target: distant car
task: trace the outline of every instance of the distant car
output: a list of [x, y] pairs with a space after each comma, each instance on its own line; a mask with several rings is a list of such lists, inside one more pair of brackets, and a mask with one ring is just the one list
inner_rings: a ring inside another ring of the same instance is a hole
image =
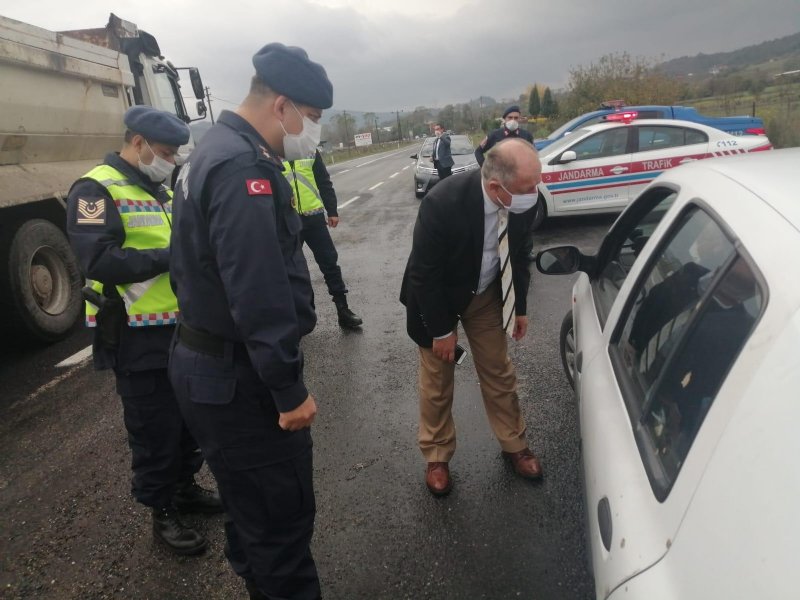
[[[414, 188], [417, 199], [423, 197], [428, 190], [440, 180], [434, 167], [431, 158], [435, 137], [427, 137], [423, 142], [419, 151], [410, 157], [416, 161], [414, 172]], [[480, 168], [474, 155], [474, 146], [467, 135], [451, 135], [451, 153], [455, 164], [452, 168], [452, 174]]]
[[575, 130], [605, 121], [609, 116], [622, 112], [636, 111], [640, 118], [674, 119], [694, 122], [722, 130], [732, 135], [740, 136], [747, 135], [765, 135], [765, 129], [763, 119], [748, 116], [712, 117], [700, 114], [694, 107], [674, 106], [625, 106], [623, 102], [618, 100], [605, 103], [598, 110], [586, 113], [568, 122], [557, 129], [545, 138], [535, 140], [534, 144], [538, 151], [570, 134]]
[[717, 156], [732, 155], [772, 149], [772, 145], [765, 135], [734, 136], [708, 126], [680, 120], [638, 119], [636, 112], [615, 114], [612, 120], [580, 129], [539, 152], [543, 170], [539, 192], [544, 211], [540, 210], [541, 218], [621, 211], [656, 177], [664, 171], [685, 163]]
[[595, 255], [585, 255], [571, 245], [539, 252], [536, 266], [547, 275], [580, 272], [561, 334], [562, 361], [578, 398], [588, 532], [597, 599], [646, 598], [655, 600], [785, 598], [797, 596], [800, 473], [798, 469], [800, 404], [800, 291], [795, 262], [800, 254], [800, 214], [796, 178], [800, 148], [698, 162], [668, 171], [657, 179], [616, 220]]

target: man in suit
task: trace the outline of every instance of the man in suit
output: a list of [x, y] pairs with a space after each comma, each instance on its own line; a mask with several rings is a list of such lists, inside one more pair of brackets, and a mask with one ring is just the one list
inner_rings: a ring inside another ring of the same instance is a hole
[[507, 332], [517, 341], [525, 335], [528, 325], [526, 300], [530, 279], [527, 257], [532, 247], [531, 223], [536, 214], [537, 186], [541, 180], [541, 165], [534, 147], [520, 139], [503, 141], [490, 151], [481, 170], [453, 176], [433, 189], [421, 203], [414, 232], [412, 249], [404, 275], [400, 300], [407, 308], [407, 331], [419, 348], [420, 363], [419, 378], [420, 402], [419, 446], [427, 462], [426, 484], [432, 495], [443, 496], [452, 488], [448, 464], [456, 448], [455, 429], [451, 413], [454, 383], [454, 361], [458, 321], [463, 327], [471, 348], [489, 422], [506, 457], [520, 476], [533, 479], [541, 477], [541, 465], [526, 444], [526, 427], [519, 407], [515, 370], [508, 355]]
[[434, 127], [434, 132], [436, 136], [434, 143], [431, 159], [441, 181], [452, 174], [452, 169], [454, 162], [451, 153], [451, 142], [450, 137], [445, 131], [442, 125], [437, 123]]

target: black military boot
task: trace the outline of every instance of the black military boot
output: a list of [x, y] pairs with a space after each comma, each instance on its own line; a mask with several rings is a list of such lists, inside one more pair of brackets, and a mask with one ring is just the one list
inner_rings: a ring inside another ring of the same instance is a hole
[[197, 484], [193, 478], [177, 486], [173, 499], [173, 503], [180, 512], [191, 513], [218, 514], [224, 511], [221, 503], [219, 495], [216, 491], [206, 489]]
[[181, 522], [175, 507], [153, 508], [153, 531], [155, 539], [162, 542], [174, 553], [180, 555], [194, 555], [203, 553], [207, 546], [207, 541], [200, 533]]
[[352, 329], [360, 327], [363, 322], [361, 318], [349, 309], [346, 297], [346, 295], [343, 294], [332, 297], [337, 310], [338, 320], [340, 327]]

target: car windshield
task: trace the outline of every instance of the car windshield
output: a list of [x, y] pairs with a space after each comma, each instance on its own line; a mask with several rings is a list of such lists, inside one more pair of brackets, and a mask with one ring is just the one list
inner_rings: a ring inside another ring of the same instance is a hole
[[[451, 137], [451, 155], [468, 155], [474, 153], [474, 148], [468, 137], [464, 135], [455, 135]], [[432, 137], [425, 140], [421, 149], [421, 156], [430, 158], [433, 148], [433, 144], [436, 138]]]
[[551, 140], [556, 140], [560, 138], [567, 132], [578, 125], [585, 117], [584, 114], [569, 121], [551, 133], [546, 139]]
[[554, 155], [559, 153], [562, 151], [568, 146], [578, 141], [581, 137], [590, 132], [586, 129], [579, 129], [549, 145], [545, 149], [541, 150], [543, 154], [550, 155]]

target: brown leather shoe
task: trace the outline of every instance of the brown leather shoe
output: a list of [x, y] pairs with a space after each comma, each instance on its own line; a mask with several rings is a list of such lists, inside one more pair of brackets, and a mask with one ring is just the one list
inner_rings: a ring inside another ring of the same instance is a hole
[[426, 484], [430, 492], [435, 496], [445, 496], [452, 490], [452, 481], [449, 475], [449, 467], [447, 462], [428, 462], [426, 472]]
[[538, 479], [542, 477], [542, 469], [539, 461], [528, 447], [518, 452], [511, 453], [503, 451], [503, 455], [512, 462], [514, 469], [518, 475], [528, 479]]

